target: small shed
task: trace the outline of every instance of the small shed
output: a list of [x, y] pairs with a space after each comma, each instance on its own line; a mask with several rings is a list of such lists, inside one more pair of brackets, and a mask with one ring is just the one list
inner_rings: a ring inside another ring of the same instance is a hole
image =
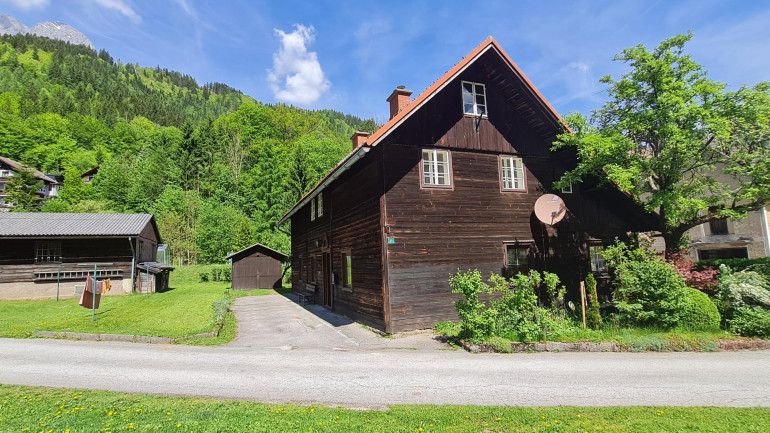
[[232, 260], [232, 289], [237, 290], [244, 290], [260, 288], [280, 288], [282, 284], [282, 263], [288, 260], [288, 256], [272, 249], [261, 244], [255, 244], [251, 246], [230, 255], [226, 258]]

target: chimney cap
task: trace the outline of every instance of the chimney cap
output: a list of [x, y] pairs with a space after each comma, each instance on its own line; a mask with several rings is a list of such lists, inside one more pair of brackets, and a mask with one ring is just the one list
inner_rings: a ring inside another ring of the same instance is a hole
[[409, 90], [408, 91], [404, 85], [399, 85], [394, 90], [386, 100], [386, 101], [390, 102], [391, 100], [392, 99], [398, 95], [408, 96], [412, 95], [413, 91]]

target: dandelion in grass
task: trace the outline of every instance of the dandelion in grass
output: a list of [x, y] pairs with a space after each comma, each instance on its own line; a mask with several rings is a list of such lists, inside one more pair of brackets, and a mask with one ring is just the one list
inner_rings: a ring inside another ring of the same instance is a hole
[[178, 428], [180, 428], [182, 426], [181, 423], [179, 423], [175, 426]]

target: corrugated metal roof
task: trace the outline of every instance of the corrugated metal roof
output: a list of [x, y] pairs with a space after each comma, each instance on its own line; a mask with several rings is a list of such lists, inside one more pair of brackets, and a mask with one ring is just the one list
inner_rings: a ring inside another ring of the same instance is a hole
[[80, 236], [137, 236], [154, 217], [150, 214], [100, 214], [78, 213], [46, 213], [0, 212], [0, 237], [57, 237]]

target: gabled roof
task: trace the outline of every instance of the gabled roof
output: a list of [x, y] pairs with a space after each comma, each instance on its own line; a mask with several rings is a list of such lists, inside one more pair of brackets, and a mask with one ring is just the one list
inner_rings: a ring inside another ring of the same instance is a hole
[[100, 167], [101, 166], [97, 165], [86, 171], [81, 174], [81, 177], [93, 176], [94, 175], [97, 173]]
[[1, 212], [0, 217], [0, 238], [19, 237], [121, 237], [138, 236], [147, 225], [151, 223], [160, 244], [160, 236], [152, 214], [99, 214], [77, 213]]
[[[12, 170], [16, 172], [20, 172], [22, 170], [29, 170], [30, 168], [20, 163], [5, 157], [0, 156], [0, 161], [7, 166]], [[33, 173], [36, 178], [44, 181], [50, 183], [57, 184], [58, 182], [41, 172], [37, 170], [32, 169]]]
[[[331, 182], [339, 176], [373, 147], [382, 142], [387, 136], [427, 102], [431, 99], [479, 58], [490, 50], [494, 50], [517, 77], [539, 107], [541, 112], [555, 123], [569, 130], [569, 128], [552, 106], [545, 99], [518, 67], [502, 49], [496, 41], [490, 36], [452, 68], [430, 86], [414, 100], [405, 107], [384, 125], [366, 139], [363, 145], [355, 149], [338, 164], [307, 193], [279, 220], [277, 225], [280, 226]], [[359, 158], [353, 158], [358, 154]]]
[[266, 255], [274, 258], [280, 261], [286, 261], [288, 258], [288, 256], [280, 252], [258, 243], [253, 245], [239, 251], [231, 254], [226, 257], [226, 259], [232, 259], [233, 261], [237, 261], [254, 253], [259, 252]]

